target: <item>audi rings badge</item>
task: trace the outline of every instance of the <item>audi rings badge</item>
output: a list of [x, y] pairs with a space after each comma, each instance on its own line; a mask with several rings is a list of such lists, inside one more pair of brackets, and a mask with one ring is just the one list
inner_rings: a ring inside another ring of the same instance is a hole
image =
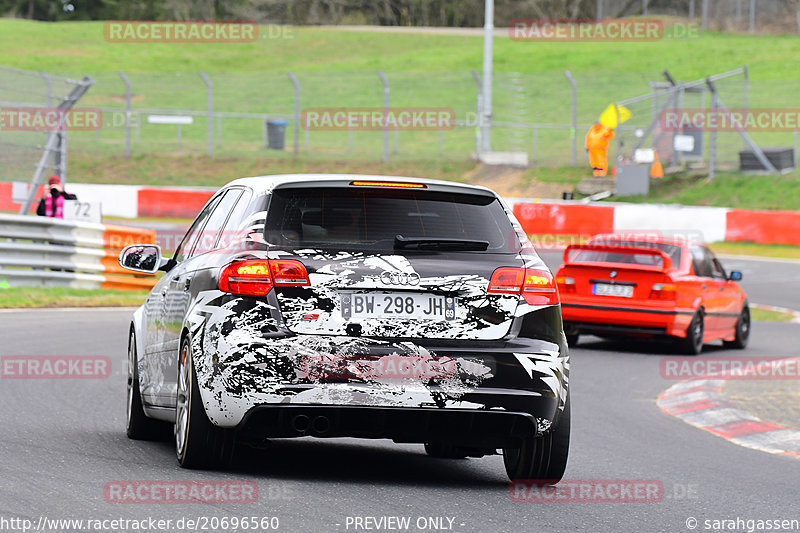
[[383, 271], [380, 276], [381, 283], [388, 285], [396, 285], [415, 286], [420, 284], [420, 275], [414, 272], [410, 273], [386, 271]]

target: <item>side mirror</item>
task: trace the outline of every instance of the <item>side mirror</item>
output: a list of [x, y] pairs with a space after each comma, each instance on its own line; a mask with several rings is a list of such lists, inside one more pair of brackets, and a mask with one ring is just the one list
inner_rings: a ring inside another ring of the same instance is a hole
[[163, 265], [160, 246], [156, 245], [128, 245], [120, 252], [119, 263], [123, 268], [137, 272], [153, 274], [158, 271]]
[[741, 271], [731, 271], [729, 274], [728, 279], [731, 281], [741, 281], [743, 276]]

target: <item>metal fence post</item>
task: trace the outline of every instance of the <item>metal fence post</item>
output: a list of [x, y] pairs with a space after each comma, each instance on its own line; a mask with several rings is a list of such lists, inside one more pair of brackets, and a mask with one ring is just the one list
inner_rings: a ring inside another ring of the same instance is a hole
[[[124, 72], [120, 71], [118, 73], [125, 85], [125, 157], [129, 158], [131, 154], [131, 102], [132, 96], [131, 83], [127, 75]], [[137, 133], [138, 135], [138, 128]]]
[[603, 0], [597, 0], [596, 9], [596, 18], [597, 20], [601, 20], [603, 16]]
[[571, 86], [571, 165], [576, 167], [577, 161], [577, 87], [576, 82], [569, 70], [565, 70], [564, 74]]
[[642, 14], [643, 16], [647, 16], [648, 14], [648, 0], [642, 0]]
[[[716, 149], [716, 128], [711, 128], [709, 136], [709, 171], [708, 180], [711, 181], [714, 179], [715, 175]], [[716, 92], [712, 85], [711, 90], [711, 116], [715, 116], [718, 108], [718, 101]]]
[[44, 79], [47, 86], [47, 92], [46, 90], [47, 98], [47, 107], [52, 107], [52, 99], [53, 95], [52, 93], [53, 89], [52, 85], [52, 81], [48, 75], [44, 72], [40, 70], [39, 75]]
[[299, 82], [292, 72], [288, 72], [287, 74], [293, 85], [294, 91], [294, 106], [293, 110], [294, 114], [293, 143], [293, 151], [295, 158], [298, 154], [299, 150], [299, 139], [300, 117], [300, 87]]
[[756, 0], [750, 0], [749, 19], [749, 30], [752, 34], [755, 30], [755, 18], [756, 4]]
[[689, 7], [689, 18], [690, 20], [694, 20], [695, 16], [695, 0], [690, 0]]
[[701, 28], [704, 33], [708, 27], [708, 16], [709, 0], [702, 0], [702, 17]]
[[209, 156], [213, 156], [214, 146], [213, 112], [213, 85], [211, 80], [204, 72], [200, 72], [200, 75], [207, 87], [207, 150]]
[[477, 85], [476, 108], [476, 125], [475, 123], [476, 149], [475, 154], [477, 159], [480, 159], [482, 143], [481, 138], [481, 131], [483, 112], [483, 103], [482, 82], [479, 74], [473, 69], [471, 72]]
[[383, 127], [383, 144], [382, 159], [385, 163], [388, 160], [389, 147], [388, 149], [389, 142], [388, 119], [390, 96], [390, 89], [388, 80], [382, 71], [378, 70], [377, 73], [383, 85], [383, 104], [384, 108]]

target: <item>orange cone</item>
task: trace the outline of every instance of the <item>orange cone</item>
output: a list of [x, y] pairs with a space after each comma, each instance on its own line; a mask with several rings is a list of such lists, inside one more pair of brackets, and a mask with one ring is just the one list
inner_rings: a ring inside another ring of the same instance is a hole
[[663, 172], [663, 168], [658, 158], [657, 152], [654, 151], [654, 161], [651, 167], [650, 172], [650, 178], [663, 178], [664, 174]]

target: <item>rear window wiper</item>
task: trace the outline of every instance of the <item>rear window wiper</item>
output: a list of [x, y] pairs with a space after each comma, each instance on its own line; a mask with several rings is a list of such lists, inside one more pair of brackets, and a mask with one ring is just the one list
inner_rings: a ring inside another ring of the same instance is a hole
[[405, 237], [402, 235], [396, 235], [394, 242], [394, 250], [400, 250], [404, 249], [435, 250], [474, 251], [484, 251], [488, 249], [489, 241], [454, 238], [418, 237]]

